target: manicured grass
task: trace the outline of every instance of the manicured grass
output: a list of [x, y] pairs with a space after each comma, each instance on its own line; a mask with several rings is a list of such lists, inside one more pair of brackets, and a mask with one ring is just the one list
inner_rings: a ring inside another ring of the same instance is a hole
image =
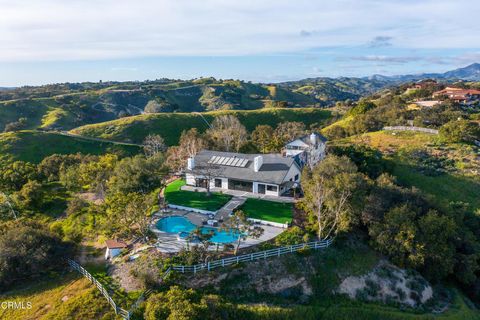
[[282, 223], [291, 222], [293, 215], [293, 205], [289, 203], [283, 203], [250, 198], [239, 208], [246, 213], [249, 218], [259, 219], [273, 222]]
[[167, 186], [165, 190], [165, 198], [168, 203], [183, 206], [195, 208], [203, 210], [214, 211], [218, 210], [226, 204], [232, 197], [229, 195], [218, 193], [212, 193], [208, 197], [205, 192], [198, 192], [184, 191], [179, 189], [183, 186], [186, 182], [180, 179], [174, 181]]
[[230, 114], [235, 115], [246, 128], [250, 131], [254, 130], [257, 125], [263, 124], [270, 125], [274, 127], [279, 123], [287, 121], [294, 121], [303, 122], [307, 126], [314, 124], [320, 124], [330, 117], [330, 112], [325, 110], [313, 108], [289, 108], [287, 109], [275, 108], [270, 109], [250, 110], [231, 110], [204, 112], [201, 117], [198, 113], [171, 113], [149, 114], [139, 115], [101, 123], [83, 126], [72, 130], [73, 133], [89, 136], [128, 142], [141, 143], [148, 134], [160, 134], [168, 145], [176, 145], [180, 136], [182, 131], [197, 128], [201, 133], [208, 129], [203, 117], [210, 123], [218, 116]]
[[79, 153], [97, 155], [105, 154], [109, 152], [118, 153], [125, 155], [132, 155], [141, 151], [138, 147], [130, 146], [117, 145], [106, 142], [89, 141], [73, 137], [65, 136], [50, 132], [28, 131], [19, 131], [0, 134], [0, 160], [20, 160], [34, 163], [38, 163], [44, 158], [53, 154], [70, 154]]

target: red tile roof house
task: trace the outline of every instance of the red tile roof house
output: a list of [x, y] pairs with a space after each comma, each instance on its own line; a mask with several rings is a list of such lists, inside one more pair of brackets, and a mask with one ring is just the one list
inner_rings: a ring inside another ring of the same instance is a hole
[[115, 240], [106, 240], [106, 244], [107, 248], [106, 250], [105, 257], [106, 260], [114, 258], [114, 257], [119, 255], [123, 249], [127, 248], [127, 244], [123, 242]]
[[473, 102], [480, 101], [480, 90], [470, 89], [465, 89], [452, 87], [448, 87], [444, 89], [433, 93], [433, 98], [446, 97], [456, 102], [465, 103], [469, 103]]

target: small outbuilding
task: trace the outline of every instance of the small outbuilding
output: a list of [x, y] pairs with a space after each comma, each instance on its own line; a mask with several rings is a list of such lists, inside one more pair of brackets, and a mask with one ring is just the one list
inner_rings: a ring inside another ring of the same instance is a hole
[[127, 244], [123, 242], [116, 240], [106, 240], [106, 244], [107, 250], [106, 248], [105, 258], [106, 260], [111, 259], [119, 255], [123, 249], [127, 248]]

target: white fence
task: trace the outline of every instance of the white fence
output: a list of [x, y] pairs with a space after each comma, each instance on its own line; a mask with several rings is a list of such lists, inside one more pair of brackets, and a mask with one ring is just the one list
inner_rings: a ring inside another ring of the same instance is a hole
[[[142, 293], [138, 299], [134, 302], [129, 311], [117, 306], [117, 305], [108, 292], [98, 280], [97, 280], [85, 269], [81, 265], [74, 261], [69, 258], [67, 261], [70, 267], [80, 273], [86, 278], [91, 281], [104, 296], [112, 307], [117, 315], [121, 316], [124, 319], [129, 320], [131, 317], [135, 309], [151, 294], [151, 290], [147, 290]], [[165, 280], [171, 272], [170, 268], [162, 275], [162, 280]]]
[[286, 254], [295, 252], [304, 249], [317, 249], [326, 248], [330, 246], [333, 240], [331, 239], [299, 244], [282, 247], [259, 252], [232, 257], [200, 264], [189, 266], [179, 265], [171, 267], [174, 270], [184, 273], [191, 272], [195, 273], [202, 270], [205, 270], [209, 271], [215, 268], [227, 266], [244, 262], [252, 261], [261, 259], [265, 259], [269, 257], [277, 257]]
[[410, 126], [387, 126], [382, 129], [384, 130], [388, 130], [393, 131], [391, 130], [406, 131], [414, 131], [427, 133], [434, 134], [438, 134], [439, 132], [438, 130], [427, 128], [418, 127]]
[[103, 286], [100, 282], [99, 282], [85, 269], [79, 264], [76, 262], [72, 260], [68, 259], [68, 263], [71, 268], [77, 271], [94, 284], [98, 289], [104, 296], [112, 307], [114, 309], [115, 313], [121, 316], [125, 319], [129, 319], [130, 317], [130, 312], [127, 311], [117, 306], [117, 305], [112, 298], [108, 292]]
[[[320, 249], [329, 247], [333, 241], [331, 238], [330, 239], [281, 247], [273, 249], [217, 260], [206, 263], [189, 266], [183, 266], [179, 265], [168, 268], [162, 275], [162, 280], [164, 280], [170, 275], [172, 271], [178, 271], [184, 273], [190, 272], [197, 273], [198, 271], [205, 270], [209, 271], [215, 268], [224, 267], [235, 264], [269, 258], [270, 257], [278, 257], [282, 255], [299, 251], [305, 249]], [[129, 311], [117, 306], [117, 305], [103, 285], [99, 282], [85, 269], [75, 261], [67, 259], [69, 266], [80, 273], [94, 284], [107, 300], [114, 310], [116, 314], [127, 320], [130, 319], [134, 311], [148, 296], [152, 292], [149, 290], [144, 291], [131, 307]]]

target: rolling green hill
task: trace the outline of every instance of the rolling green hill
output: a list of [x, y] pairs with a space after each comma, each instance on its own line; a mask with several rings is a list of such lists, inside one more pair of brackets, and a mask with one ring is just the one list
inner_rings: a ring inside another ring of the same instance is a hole
[[[137, 143], [141, 143], [148, 134], [160, 134], [165, 140], [168, 145], [174, 145], [177, 143], [182, 131], [192, 128], [197, 128], [202, 132], [207, 129], [207, 125], [201, 115], [197, 113], [159, 113], [161, 114], [140, 115], [107, 122], [79, 127], [70, 132], [84, 136], [96, 137], [121, 141]], [[232, 114], [238, 117], [247, 130], [252, 131], [258, 124], [267, 124], [275, 127], [279, 122], [292, 121], [299, 121], [305, 123], [307, 126], [323, 124], [330, 116], [330, 112], [324, 110], [312, 108], [294, 109], [278, 109], [267, 109], [247, 111], [215, 111], [202, 113], [203, 116], [210, 124], [216, 116], [228, 114]]]
[[138, 147], [119, 145], [106, 142], [91, 141], [79, 138], [66, 136], [57, 133], [26, 130], [25, 131], [13, 132], [0, 134], [0, 160], [20, 160], [35, 163], [40, 162], [43, 158], [53, 154], [68, 154], [79, 153], [97, 155], [109, 152], [119, 153], [125, 155], [131, 155], [140, 151]]
[[[198, 112], [218, 110], [250, 110], [281, 106], [286, 107], [306, 107], [316, 105], [316, 100], [309, 96], [272, 85], [254, 84], [242, 81], [226, 80], [216, 80], [212, 78], [187, 81], [161, 80], [155, 81], [115, 83], [105, 84], [101, 83], [95, 84], [88, 83], [71, 86], [65, 85], [21, 88], [0, 93], [0, 131], [4, 131], [9, 124], [8, 130], [34, 129], [38, 128], [68, 130], [83, 125], [118, 119], [127, 116], [146, 113], [181, 112]], [[148, 103], [156, 107], [147, 108]]]
[[333, 105], [337, 101], [348, 99], [356, 100], [363, 95], [371, 93], [387, 85], [385, 81], [350, 78], [340, 78], [336, 79], [326, 78], [309, 79], [279, 84], [268, 84], [254, 83], [236, 80], [219, 80], [212, 78], [202, 78], [191, 80], [178, 80], [162, 79], [153, 81], [133, 82], [66, 83], [32, 87], [23, 87], [10, 90], [0, 91], [0, 131], [4, 131], [7, 126], [9, 131], [15, 130], [43, 128], [48, 129], [69, 130], [79, 126], [113, 120], [128, 116], [147, 113], [182, 112], [200, 112], [220, 110], [254, 110], [273, 107], [290, 107], [301, 108]]

